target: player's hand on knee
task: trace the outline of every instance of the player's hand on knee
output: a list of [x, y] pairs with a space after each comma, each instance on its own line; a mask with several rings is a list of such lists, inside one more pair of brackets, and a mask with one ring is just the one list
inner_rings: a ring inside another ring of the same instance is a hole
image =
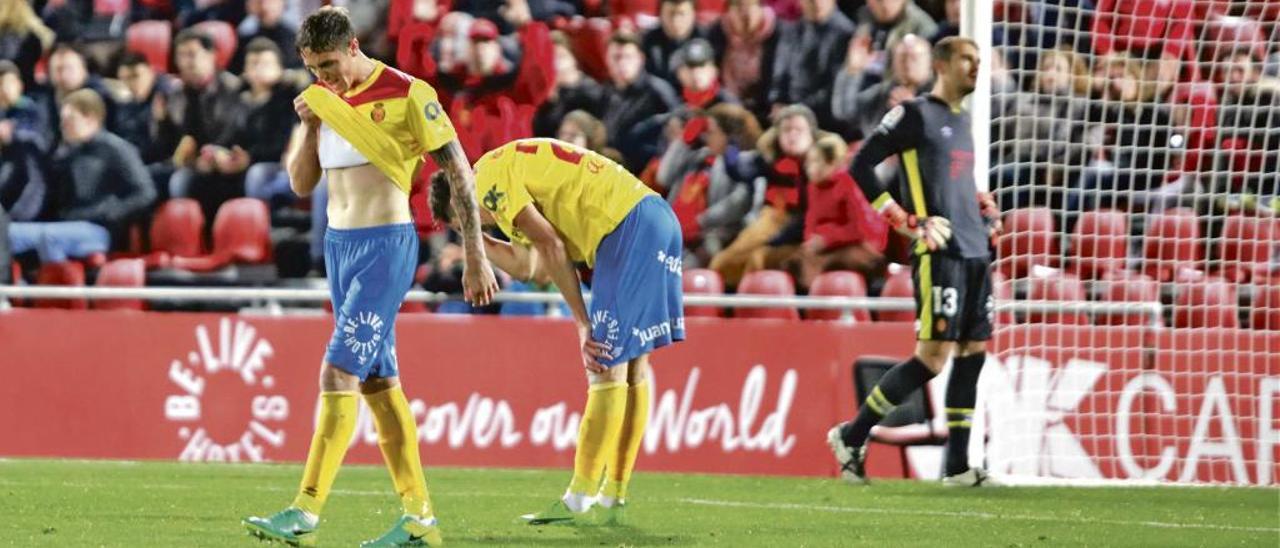
[[579, 326], [578, 332], [580, 343], [580, 349], [584, 367], [589, 372], [598, 374], [603, 373], [608, 370], [603, 361], [609, 359], [609, 346], [604, 343], [596, 341], [591, 338], [591, 330], [589, 326]]
[[464, 298], [474, 306], [486, 306], [491, 303], [494, 296], [499, 290], [494, 272], [487, 262], [479, 262], [478, 264], [464, 266], [463, 281]]

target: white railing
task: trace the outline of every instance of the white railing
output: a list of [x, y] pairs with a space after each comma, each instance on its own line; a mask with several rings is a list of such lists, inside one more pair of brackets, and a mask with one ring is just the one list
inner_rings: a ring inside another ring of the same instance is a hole
[[[17, 286], [0, 284], [0, 300], [10, 298], [113, 300], [136, 299], [155, 301], [245, 301], [264, 303], [270, 308], [278, 309], [281, 302], [324, 302], [330, 299], [329, 290], [320, 288], [181, 287]], [[848, 318], [855, 309], [874, 311], [912, 311], [916, 308], [913, 299], [903, 298], [770, 296], [746, 295], [703, 295], [691, 294], [684, 297], [685, 306], [705, 306], [735, 308], [793, 308], [811, 310], [842, 310]], [[1008, 301], [997, 303], [996, 310], [1020, 313], [1081, 313], [1104, 314], [1142, 313], [1157, 323], [1162, 314], [1162, 305], [1158, 302], [1105, 303], [1081, 301]], [[563, 297], [558, 292], [536, 293], [520, 293], [502, 292], [495, 296], [495, 302], [555, 304], [563, 302]], [[407, 301], [433, 303], [462, 300], [461, 296], [413, 289], [406, 296]]]

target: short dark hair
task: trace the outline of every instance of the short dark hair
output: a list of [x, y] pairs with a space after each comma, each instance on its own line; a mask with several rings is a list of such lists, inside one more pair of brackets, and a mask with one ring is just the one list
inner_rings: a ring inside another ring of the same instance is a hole
[[13, 75], [21, 78], [21, 73], [16, 64], [9, 60], [5, 59], [6, 60], [0, 60], [0, 77], [8, 75]]
[[174, 37], [173, 44], [175, 48], [185, 43], [193, 41], [197, 41], [202, 49], [208, 52], [214, 51], [215, 47], [215, 43], [212, 37], [207, 33], [199, 29], [193, 28], [185, 28]]
[[309, 50], [316, 53], [330, 52], [346, 46], [356, 35], [348, 13], [346, 9], [341, 7], [325, 6], [306, 18], [303, 23], [297, 35], [295, 45], [298, 51]]
[[452, 218], [451, 189], [447, 174], [443, 171], [438, 171], [430, 176], [429, 193], [429, 207], [435, 222], [441, 225], [448, 225]]
[[952, 57], [960, 45], [969, 45], [976, 49], [979, 49], [977, 42], [970, 38], [959, 36], [948, 36], [938, 41], [934, 46], [932, 56], [935, 61], [947, 62], [951, 61]]
[[269, 52], [274, 54], [277, 60], [283, 61], [283, 55], [280, 47], [273, 41], [265, 37], [260, 36], [251, 40], [245, 47], [245, 57], [247, 58], [249, 55]]
[[624, 30], [619, 30], [611, 35], [609, 42], [610, 45], [633, 45], [639, 49], [643, 50], [640, 37], [634, 33]]
[[119, 68], [129, 67], [133, 67], [141, 65], [145, 65], [149, 66], [149, 61], [145, 56], [137, 52], [127, 51], [120, 57]]
[[660, 5], [665, 4], [673, 4], [678, 5], [686, 3], [694, 4], [694, 0], [661, 0]]

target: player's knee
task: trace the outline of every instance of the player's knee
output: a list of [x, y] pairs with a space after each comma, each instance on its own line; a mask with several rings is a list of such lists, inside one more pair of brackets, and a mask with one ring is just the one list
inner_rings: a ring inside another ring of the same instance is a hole
[[372, 377], [360, 383], [360, 390], [362, 394], [375, 394], [398, 386], [398, 377]]
[[917, 346], [916, 353], [916, 357], [925, 364], [927, 368], [935, 374], [940, 373], [944, 368], [955, 346], [955, 342], [945, 341], [920, 341]]
[[650, 375], [650, 366], [647, 354], [630, 361], [628, 365], [627, 378], [628, 385], [637, 385], [647, 380]]
[[336, 367], [329, 363], [325, 362], [322, 368], [320, 383], [322, 391], [328, 392], [343, 391], [349, 392], [356, 391], [360, 388], [360, 382], [359, 378]]
[[629, 368], [627, 363], [622, 363], [607, 369], [603, 372], [599, 373], [588, 372], [587, 376], [590, 384], [599, 384], [621, 382], [626, 382], [628, 379], [628, 374]]
[[961, 356], [966, 356], [975, 354], [984, 353], [987, 351], [987, 341], [965, 341], [959, 344], [958, 355]]

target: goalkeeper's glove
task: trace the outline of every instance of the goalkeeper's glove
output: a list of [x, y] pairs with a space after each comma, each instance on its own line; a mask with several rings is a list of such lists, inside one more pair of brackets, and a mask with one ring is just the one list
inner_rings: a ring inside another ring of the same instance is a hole
[[992, 194], [985, 192], [978, 192], [977, 197], [980, 208], [981, 214], [985, 221], [988, 229], [989, 238], [994, 239], [1003, 233], [1003, 226], [1001, 218], [1001, 213]]
[[952, 235], [951, 222], [944, 217], [930, 216], [921, 218], [910, 214], [894, 201], [888, 201], [881, 209], [881, 213], [891, 227], [911, 238], [913, 242], [922, 243], [927, 251], [931, 252], [946, 248]]

